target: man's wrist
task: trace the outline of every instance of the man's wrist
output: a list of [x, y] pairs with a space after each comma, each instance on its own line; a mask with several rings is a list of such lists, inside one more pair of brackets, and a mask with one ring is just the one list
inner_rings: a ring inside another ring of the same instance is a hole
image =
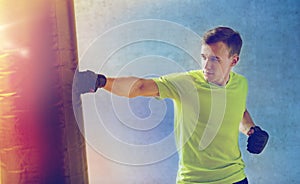
[[250, 127], [249, 131], [247, 133], [248, 136], [252, 135], [255, 131], [255, 126], [251, 126], [253, 127]]
[[97, 88], [101, 88], [105, 86], [107, 81], [106, 77], [104, 75], [100, 74], [97, 75], [96, 86], [96, 91], [97, 89]]

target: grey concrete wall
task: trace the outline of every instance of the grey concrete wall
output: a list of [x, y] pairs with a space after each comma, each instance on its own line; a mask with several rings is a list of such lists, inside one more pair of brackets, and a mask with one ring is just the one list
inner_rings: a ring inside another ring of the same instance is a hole
[[[300, 163], [299, 123], [299, 84], [300, 30], [299, 1], [295, 0], [236, 1], [232, 0], [220, 0], [216, 1], [202, 0], [190, 0], [186, 1], [172, 0], [76, 0], [76, 12], [79, 53], [81, 60], [81, 69], [89, 69], [109, 75], [116, 75], [156, 76], [162, 74], [200, 68], [199, 59], [197, 55], [199, 38], [191, 33], [192, 31], [199, 35], [208, 29], [218, 25], [230, 26], [240, 32], [244, 41], [240, 62], [234, 70], [248, 78], [249, 83], [248, 108], [256, 123], [269, 132], [270, 140], [266, 149], [261, 155], [251, 155], [246, 150], [246, 137], [241, 134], [239, 141], [246, 167], [246, 172], [251, 184], [271, 183], [276, 184], [284, 184], [299, 183]], [[128, 100], [111, 96], [101, 90], [96, 94], [83, 96], [86, 127], [87, 135], [95, 135], [86, 138], [89, 144], [88, 151], [90, 183], [158, 183], [167, 184], [175, 183], [178, 157], [176, 153], [166, 157], [155, 155], [159, 158], [165, 158], [152, 164], [136, 166], [121, 161], [129, 157], [136, 159], [142, 163], [150, 161], [146, 152], [147, 158], [116, 148], [119, 144], [115, 145], [104, 137], [103, 128], [107, 130], [117, 139], [129, 144], [148, 145], [162, 140], [173, 132], [171, 102], [167, 100], [161, 104], [155, 100], [140, 98], [132, 100]], [[169, 28], [150, 24], [149, 19], [154, 19], [168, 21]], [[132, 25], [128, 27], [123, 25], [128, 22], [148, 19], [136, 27]], [[140, 125], [138, 120], [144, 120], [148, 117], [157, 125], [146, 122], [150, 127]], [[165, 109], [162, 118], [155, 109]], [[150, 39], [137, 42], [139, 36]], [[112, 155], [104, 149], [109, 149], [117, 155]], [[128, 117], [128, 112], [134, 115], [134, 117]], [[178, 24], [174, 28], [172, 22]], [[135, 129], [131, 127], [140, 127]]]

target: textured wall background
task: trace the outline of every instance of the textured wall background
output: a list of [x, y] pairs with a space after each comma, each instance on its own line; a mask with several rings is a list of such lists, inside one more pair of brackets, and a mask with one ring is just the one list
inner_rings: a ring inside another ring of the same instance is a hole
[[[159, 27], [147, 27], [146, 23], [141, 30], [133, 29], [126, 30], [126, 34], [119, 38], [105, 33], [112, 32], [111, 28], [118, 26], [131, 21], [147, 19], [160, 19], [174, 22], [189, 29], [200, 35], [208, 29], [218, 25], [224, 25], [232, 27], [240, 32], [244, 41], [240, 62], [235, 71], [245, 75], [249, 81], [248, 108], [257, 124], [269, 131], [270, 139], [266, 150], [260, 155], [251, 155], [245, 150], [246, 144], [246, 137], [241, 134], [240, 143], [243, 156], [246, 163], [246, 171], [251, 184], [272, 183], [276, 184], [299, 183], [300, 164], [299, 123], [299, 77], [300, 36], [297, 30], [300, 30], [299, 1], [289, 0], [242, 1], [224, 0], [213, 1], [205, 0], [190, 0], [186, 1], [174, 0], [122, 0], [90, 0], [80, 1], [75, 1], [79, 50], [81, 61], [81, 69], [89, 69], [109, 75], [131, 75], [148, 76], [152, 74], [158, 75], [171, 72], [199, 68], [198, 58], [192, 58], [181, 48], [165, 43], [154, 41], [143, 41], [125, 45], [115, 52], [108, 49], [120, 40], [137, 36], [150, 29], [159, 31]], [[90, 183], [155, 183], [170, 184], [175, 182], [178, 158], [176, 154], [156, 163], [140, 166], [121, 164], [115, 159], [102, 153], [103, 149], [108, 147], [124, 158], [129, 155], [108, 142], [103, 136], [100, 125], [104, 119], [105, 126], [112, 134], [116, 138], [130, 144], [147, 144], [157, 142], [173, 132], [172, 122], [173, 118], [170, 100], [164, 101], [165, 115], [154, 128], [143, 131], [133, 130], [124, 124], [132, 121], [129, 116], [125, 121], [127, 111], [118, 111], [122, 106], [124, 100], [135, 116], [141, 119], [150, 116], [156, 116], [155, 111], [159, 105], [157, 101], [141, 98], [130, 100], [114, 97], [116, 107], [111, 104], [111, 95], [99, 90], [95, 95], [83, 95], [85, 118], [88, 134], [99, 135], [87, 137]], [[170, 29], [170, 34], [160, 33], [164, 36], [184, 44], [192, 37], [184, 33], [185, 38], [170, 36], [175, 29]], [[152, 65], [154, 61], [144, 59], [139, 61], [135, 59], [151, 55], [150, 59], [161, 57], [156, 67]], [[169, 63], [165, 66], [160, 66], [164, 59], [178, 64], [178, 67]], [[192, 43], [186, 47], [194, 51], [200, 47]], [[111, 54], [104, 62], [101, 57], [105, 56], [104, 51]], [[131, 158], [143, 160], [142, 156], [133, 154]], [[154, 102], [154, 108], [150, 106]]]

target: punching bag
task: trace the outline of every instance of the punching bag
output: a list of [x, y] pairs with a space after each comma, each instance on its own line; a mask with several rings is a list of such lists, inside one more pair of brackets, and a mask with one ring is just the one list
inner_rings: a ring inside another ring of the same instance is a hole
[[[82, 120], [76, 121], [72, 105], [72, 85], [74, 73], [78, 63], [73, 0], [38, 0], [14, 1], [0, 0], [0, 160], [0, 184], [35, 184], [88, 183], [86, 154], [84, 137], [77, 126], [83, 126]], [[79, 108], [76, 113], [82, 113]]]

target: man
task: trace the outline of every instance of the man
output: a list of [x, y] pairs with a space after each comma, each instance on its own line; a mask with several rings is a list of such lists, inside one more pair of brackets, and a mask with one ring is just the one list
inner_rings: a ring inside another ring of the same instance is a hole
[[79, 72], [79, 76], [80, 80], [87, 80], [79, 87], [82, 93], [90, 91], [95, 91], [99, 88], [103, 88], [108, 91], [117, 95], [131, 98], [141, 96], [167, 98], [173, 99], [175, 108], [175, 119], [174, 126], [176, 143], [178, 147], [179, 161], [179, 167], [177, 177], [177, 184], [205, 183], [210, 184], [226, 184], [237, 183], [241, 184], [248, 183], [244, 170], [244, 164], [238, 144], [238, 138], [239, 130], [249, 136], [247, 148], [249, 152], [257, 154], [261, 152], [267, 143], [268, 137], [267, 133], [254, 124], [246, 108], [246, 100], [248, 88], [247, 80], [242, 76], [236, 73], [232, 72], [233, 67], [239, 62], [239, 56], [242, 45], [242, 40], [239, 33], [227, 27], [217, 27], [205, 33], [202, 42], [201, 56], [203, 61], [203, 69], [182, 73], [166, 75], [159, 78], [149, 79], [130, 77], [111, 78], [100, 74], [98, 75], [90, 71], [84, 72]]

